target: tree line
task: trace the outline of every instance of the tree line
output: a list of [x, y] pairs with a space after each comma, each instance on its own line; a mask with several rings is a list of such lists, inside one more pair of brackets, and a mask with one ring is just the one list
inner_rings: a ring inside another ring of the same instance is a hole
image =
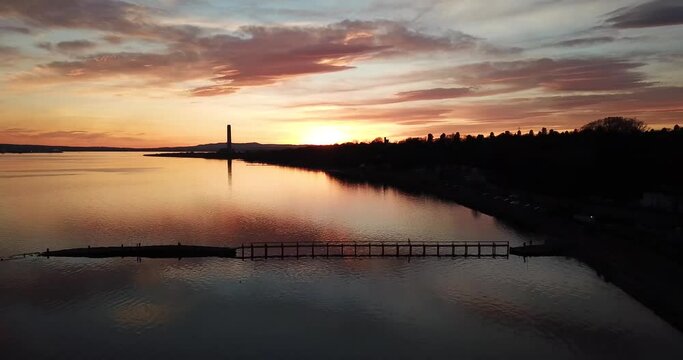
[[424, 138], [409, 138], [393, 144], [380, 137], [369, 143], [351, 143], [323, 146], [314, 146], [276, 151], [254, 152], [243, 155], [248, 160], [314, 168], [369, 168], [389, 171], [438, 170], [463, 167], [480, 169], [489, 181], [497, 185], [553, 195], [587, 197], [597, 196], [622, 200], [637, 199], [646, 191], [682, 194], [683, 174], [680, 163], [683, 158], [683, 130], [678, 126], [656, 130], [650, 129], [640, 120], [621, 117], [608, 117], [587, 124], [573, 131], [557, 131], [543, 128], [538, 133], [504, 132], [499, 134], [479, 135], [442, 134], [435, 138], [431, 133]]

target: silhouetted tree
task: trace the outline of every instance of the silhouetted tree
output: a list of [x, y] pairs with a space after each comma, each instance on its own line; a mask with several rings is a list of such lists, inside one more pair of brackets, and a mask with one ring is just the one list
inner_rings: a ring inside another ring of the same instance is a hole
[[439, 138], [439, 139], [441, 142], [445, 142], [446, 138], [446, 134], [444, 133], [442, 133]]
[[[489, 138], [484, 135], [463, 135], [461, 142], [459, 133], [449, 136], [444, 142], [441, 135], [437, 146], [429, 143], [434, 141], [433, 136], [422, 138], [409, 138], [387, 146], [379, 146], [369, 143], [303, 147], [287, 150], [252, 152], [243, 155], [246, 160], [270, 162], [308, 167], [337, 168], [368, 166], [392, 170], [437, 168], [457, 174], [462, 167], [477, 168], [493, 185], [574, 198], [595, 196], [599, 198], [634, 201], [641, 197], [644, 191], [674, 192], [682, 195], [683, 174], [678, 163], [683, 156], [683, 133], [678, 125], [671, 130], [655, 130], [627, 134], [599, 131], [552, 131], [552, 136], [535, 136], [533, 129], [523, 136], [514, 136], [509, 132]], [[541, 134], [549, 135], [548, 129], [542, 129]], [[454, 174], [454, 181], [460, 178]]]
[[580, 130], [585, 132], [588, 131], [610, 133], [636, 133], [646, 131], [647, 127], [644, 122], [633, 118], [617, 117], [607, 117], [602, 119], [591, 122], [583, 126]]
[[428, 143], [432, 143], [434, 138], [433, 134], [429, 133], [427, 137], [427, 141]]
[[547, 128], [543, 127], [541, 130], [540, 135], [547, 135], [548, 133], [548, 132]]

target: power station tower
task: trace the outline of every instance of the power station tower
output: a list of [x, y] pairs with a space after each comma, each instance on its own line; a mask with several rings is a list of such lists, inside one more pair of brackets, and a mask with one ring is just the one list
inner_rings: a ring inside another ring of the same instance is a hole
[[231, 129], [231, 125], [228, 124], [227, 127], [227, 134], [226, 149], [228, 155], [232, 154], [232, 148]]

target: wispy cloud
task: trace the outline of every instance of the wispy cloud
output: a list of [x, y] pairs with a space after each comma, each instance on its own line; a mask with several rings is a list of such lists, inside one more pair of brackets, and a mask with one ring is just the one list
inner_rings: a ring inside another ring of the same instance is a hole
[[[288, 26], [244, 26], [237, 33], [194, 37], [192, 41], [178, 42], [167, 45], [170, 51], [162, 53], [140, 53], [126, 52], [89, 55], [73, 61], [57, 61], [38, 66], [34, 72], [23, 75], [16, 80], [33, 83], [70, 81], [79, 81], [110, 76], [132, 75], [149, 77], [156, 85], [160, 82], [175, 83], [192, 80], [202, 80], [210, 84], [188, 90], [190, 95], [203, 96], [223, 95], [233, 93], [242, 87], [268, 85], [299, 76], [342, 71], [352, 68], [355, 62], [375, 58], [400, 56], [420, 53], [472, 51], [497, 52], [506, 50], [496, 48], [479, 39], [457, 32], [451, 32], [438, 36], [425, 34], [408, 28], [401, 23], [389, 21], [344, 21], [330, 25], [302, 27]], [[87, 41], [70, 41], [56, 44], [57, 49], [81, 50], [94, 48], [95, 44]], [[401, 96], [417, 96], [417, 94], [404, 94]]]
[[53, 131], [44, 131], [35, 129], [17, 128], [7, 128], [0, 131], [0, 143], [25, 144], [73, 145], [80, 146], [87, 146], [109, 144], [121, 144], [124, 146], [132, 146], [144, 144], [146, 140], [138, 134], [133, 134], [129, 135], [123, 134], [116, 134], [109, 132], [75, 130]]
[[645, 79], [644, 73], [633, 71], [645, 64], [627, 60], [604, 58], [572, 59], [555, 59], [543, 58], [504, 62], [486, 62], [461, 66], [451, 69], [444, 69], [437, 71], [451, 78], [458, 83], [470, 86], [499, 88], [503, 91], [514, 91], [537, 88], [556, 91], [597, 91], [630, 89], [643, 87], [651, 85]]
[[638, 28], [677, 25], [683, 24], [683, 3], [679, 0], [655, 0], [647, 3], [631, 7], [623, 8], [609, 14], [608, 15], [607, 23], [616, 28]]
[[166, 39], [170, 41], [179, 41], [193, 38], [201, 31], [197, 28], [192, 26], [183, 26], [165, 25], [157, 23], [151, 15], [155, 9], [122, 1], [110, 0], [63, 0], [59, 1], [45, 0], [34, 0], [30, 1], [18, 0], [4, 0], [0, 5], [0, 15], [18, 19], [38, 28], [57, 28], [92, 29], [124, 34], [132, 36], [146, 37], [158, 39]]
[[560, 47], [568, 47], [589, 46], [613, 42], [618, 40], [617, 38], [610, 36], [597, 36], [593, 37], [575, 38], [567, 40], [560, 41], [549, 45], [549, 46]]
[[97, 44], [91, 41], [87, 40], [74, 40], [70, 41], [64, 41], [56, 43], [56, 48], [62, 51], [67, 52], [78, 52], [87, 50], [95, 48]]
[[0, 34], [3, 33], [9, 33], [24, 34], [26, 35], [31, 34], [31, 30], [29, 28], [21, 26], [1, 25], [0, 26]]
[[17, 47], [7, 46], [0, 45], [0, 66], [8, 65], [22, 58], [22, 55], [20, 51]]

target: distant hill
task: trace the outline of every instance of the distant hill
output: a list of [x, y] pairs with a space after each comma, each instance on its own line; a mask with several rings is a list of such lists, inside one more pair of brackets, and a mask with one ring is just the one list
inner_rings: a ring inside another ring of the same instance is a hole
[[[126, 151], [163, 152], [185, 152], [189, 151], [206, 152], [213, 152], [226, 147], [226, 143], [212, 143], [210, 144], [203, 144], [191, 146], [166, 147], [146, 148], [116, 147], [107, 147], [97, 146], [87, 147], [65, 146], [36, 145], [18, 144], [0, 144], [0, 153], [52, 153], [67, 152], [90, 151], [103, 151], [122, 152]], [[233, 144], [233, 150], [239, 152], [277, 150], [300, 147], [302, 145], [276, 144], [261, 144], [254, 141], [249, 143], [237, 143]]]

